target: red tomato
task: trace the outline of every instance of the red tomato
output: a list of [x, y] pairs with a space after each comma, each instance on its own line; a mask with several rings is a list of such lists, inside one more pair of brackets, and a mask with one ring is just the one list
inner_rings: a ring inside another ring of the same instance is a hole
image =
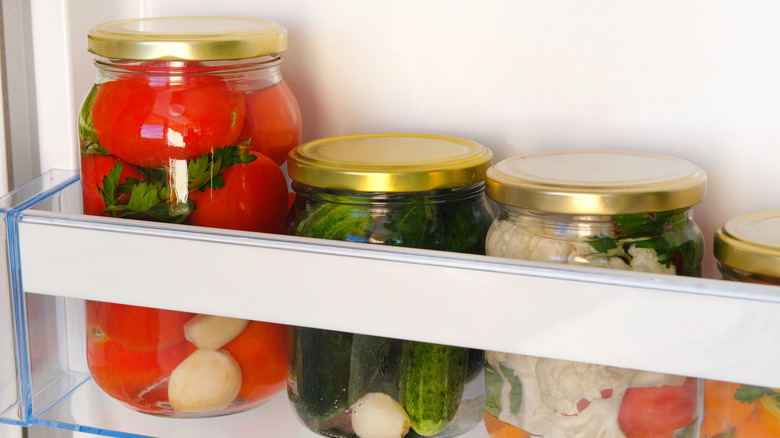
[[[105, 204], [98, 190], [98, 186], [102, 186], [103, 177], [108, 175], [109, 172], [116, 164], [118, 160], [122, 166], [122, 172], [120, 175], [120, 184], [125, 182], [127, 178], [134, 178], [140, 181], [145, 180], [144, 176], [140, 171], [130, 164], [112, 155], [86, 154], [81, 156], [81, 180], [83, 200], [83, 210], [84, 214], [109, 216], [109, 213], [102, 213], [105, 208]], [[127, 196], [129, 200], [129, 193]]]
[[99, 302], [88, 301], [86, 309], [87, 333], [86, 353], [89, 370], [96, 383], [109, 395], [129, 405], [145, 411], [158, 411], [166, 408], [160, 402], [165, 401], [166, 392], [158, 389], [165, 389], [166, 378], [187, 355], [186, 341], [182, 341], [158, 350], [140, 351], [129, 348], [108, 335], [101, 324], [105, 322], [105, 314], [102, 310]]
[[286, 351], [287, 345], [286, 326], [277, 324], [255, 321], [251, 321], [245, 330], [222, 348], [227, 351], [236, 359], [242, 371], [242, 387], [237, 397], [250, 401], [259, 401], [265, 399], [278, 392], [285, 386], [287, 369], [287, 358]]
[[154, 411], [167, 409], [158, 402], [164, 401], [167, 395], [166, 391], [154, 391], [159, 387], [165, 386], [165, 379], [187, 355], [184, 341], [165, 350], [148, 352], [142, 352], [131, 350], [112, 340], [101, 342], [87, 341], [87, 360], [90, 373], [97, 384], [109, 395], [116, 399], [139, 409], [147, 411]]
[[689, 377], [681, 386], [666, 385], [659, 387], [629, 388], [626, 392], [622, 401], [618, 419], [619, 425], [627, 438], [667, 438], [672, 436], [675, 431], [689, 424], [697, 417], [697, 380]]
[[185, 340], [183, 325], [195, 315], [191, 313], [112, 303], [93, 301], [86, 301], [88, 324], [101, 328], [105, 336], [129, 349], [142, 352], [152, 352], [166, 349]]
[[118, 79], [101, 84], [96, 94], [92, 109], [93, 125], [99, 142], [110, 152], [126, 161], [139, 166], [155, 168], [167, 165], [171, 159], [193, 159], [211, 152], [218, 147], [235, 144], [243, 125], [245, 106], [243, 94], [232, 92], [218, 77], [201, 75], [164, 77], [139, 74], [130, 74]]
[[256, 150], [270, 158], [280, 165], [286, 161], [289, 151], [299, 145], [301, 138], [301, 118], [299, 106], [287, 84], [283, 81], [277, 85], [270, 88], [246, 94], [246, 115], [243, 128], [238, 143], [250, 139], [250, 149]]
[[188, 218], [188, 223], [192, 225], [250, 231], [273, 233], [281, 233], [284, 229], [288, 200], [287, 184], [283, 173], [277, 164], [265, 156], [257, 155], [257, 159], [250, 163], [231, 166], [223, 172], [224, 186], [217, 189], [207, 188], [203, 191], [195, 190], [188, 195], [194, 203], [195, 208]]

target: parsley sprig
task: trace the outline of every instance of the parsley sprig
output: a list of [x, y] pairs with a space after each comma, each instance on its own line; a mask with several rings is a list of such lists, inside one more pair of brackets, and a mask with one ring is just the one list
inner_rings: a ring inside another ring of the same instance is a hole
[[[605, 257], [619, 257], [630, 263], [632, 258], [627, 250], [633, 245], [639, 248], [653, 249], [657, 255], [657, 262], [666, 267], [674, 265], [678, 275], [697, 275], [697, 270], [701, 270], [700, 261], [703, 254], [703, 249], [700, 243], [689, 235], [685, 228], [686, 224], [685, 209], [667, 211], [649, 214], [629, 214], [615, 215], [613, 218], [617, 232], [615, 236], [595, 236], [588, 242], [597, 252]], [[641, 236], [656, 236], [652, 238], [641, 238]]]
[[752, 403], [756, 400], [766, 395], [778, 395], [777, 392], [770, 388], [763, 387], [751, 385], [747, 385], [743, 384], [736, 390], [734, 394], [734, 398], [742, 403]]
[[[164, 222], [183, 223], [195, 207], [188, 197], [177, 194], [168, 180], [170, 169], [166, 167], [159, 169], [143, 169], [148, 180], [142, 181], [135, 178], [128, 178], [120, 184], [120, 178], [123, 168], [121, 162], [117, 161], [115, 165], [103, 178], [97, 188], [106, 206], [104, 212], [114, 217], [141, 219], [151, 219]], [[218, 148], [213, 152], [191, 160], [187, 160], [187, 193], [197, 190], [205, 191], [207, 187], [214, 189], [224, 187], [225, 183], [222, 174], [226, 169], [237, 164], [245, 164], [254, 161], [257, 157], [249, 152], [242, 144]]]

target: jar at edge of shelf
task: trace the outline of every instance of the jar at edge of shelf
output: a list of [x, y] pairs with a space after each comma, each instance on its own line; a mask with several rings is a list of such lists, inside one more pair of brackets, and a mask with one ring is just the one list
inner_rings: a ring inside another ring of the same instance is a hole
[[[297, 102], [281, 73], [282, 54], [287, 48], [287, 31], [275, 22], [257, 19], [224, 17], [160, 17], [114, 21], [98, 25], [88, 32], [88, 48], [96, 57], [97, 77], [81, 107], [78, 126], [83, 207], [84, 214], [270, 233], [283, 233], [290, 195], [283, 168], [289, 151], [301, 142], [301, 117]], [[139, 411], [163, 416], [196, 417], [228, 414], [257, 406], [284, 388], [286, 369], [286, 327], [270, 323], [94, 301], [86, 302], [87, 329], [87, 362], [94, 381], [110, 396]], [[144, 287], [142, 278], [132, 277], [124, 281], [138, 281], [138, 288]]]
[[[766, 211], [739, 216], [729, 220], [715, 231], [713, 251], [723, 279], [733, 281], [774, 285], [780, 285], [780, 211]], [[738, 437], [765, 438], [780, 437], [780, 389], [708, 379], [704, 381], [703, 414], [701, 429], [701, 438], [725, 438]]]
[[[288, 220], [288, 233], [306, 237], [477, 254], [484, 254], [484, 239], [493, 217], [484, 195], [484, 175], [492, 160], [492, 151], [479, 144], [458, 138], [424, 135], [378, 134], [329, 138], [304, 144], [291, 153], [288, 169], [296, 195]], [[300, 327], [291, 330], [288, 395], [298, 417], [307, 428], [323, 435], [339, 437], [430, 436], [443, 437], [459, 435], [473, 429], [480, 421], [484, 407], [483, 350]]]
[[[703, 236], [692, 216], [692, 207], [701, 201], [706, 191], [706, 173], [685, 160], [659, 155], [612, 151], [571, 151], [512, 157], [498, 163], [487, 171], [486, 194], [499, 204], [499, 214], [488, 233], [486, 247], [487, 255], [537, 261], [674, 275], [700, 276], [703, 251]], [[486, 408], [484, 419], [491, 437], [539, 437], [550, 438], [607, 436], [616, 437], [694, 438], [697, 432], [698, 379], [602, 365], [486, 351]]]

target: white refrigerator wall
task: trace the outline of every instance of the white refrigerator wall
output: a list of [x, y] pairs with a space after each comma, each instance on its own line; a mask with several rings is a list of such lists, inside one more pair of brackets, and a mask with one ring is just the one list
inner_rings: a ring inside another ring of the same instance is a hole
[[[101, 21], [138, 16], [187, 15], [234, 15], [270, 18], [284, 25], [290, 33], [283, 72], [300, 101], [304, 119], [304, 141], [334, 135], [379, 132], [418, 132], [458, 136], [476, 140], [492, 148], [498, 158], [544, 151], [578, 149], [620, 149], [663, 153], [687, 159], [706, 169], [710, 178], [708, 197], [694, 211], [711, 247], [711, 234], [718, 225], [734, 216], [778, 207], [780, 140], [780, 3], [773, 0], [664, 0], [642, 1], [608, 0], [399, 0], [391, 2], [292, 0], [152, 1], [32, 0], [41, 169], [77, 167], [75, 121], [78, 108], [96, 73], [86, 50], [86, 30]], [[717, 277], [712, 256], [707, 257], [705, 276]]]

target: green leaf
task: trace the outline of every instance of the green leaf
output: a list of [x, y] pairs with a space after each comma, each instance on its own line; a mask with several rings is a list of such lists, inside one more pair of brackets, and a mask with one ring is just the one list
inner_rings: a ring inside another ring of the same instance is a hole
[[146, 182], [141, 182], [132, 186], [130, 198], [125, 208], [133, 212], [143, 212], [150, 209], [165, 200], [166, 200], [167, 188], [160, 182], [150, 184]]
[[511, 368], [501, 363], [498, 364], [498, 368], [487, 362], [485, 364], [485, 389], [486, 411], [497, 418], [503, 409], [503, 405], [501, 395], [503, 393], [505, 385], [510, 385], [509, 396], [509, 412], [513, 415], [518, 414], [522, 405], [522, 400], [523, 390], [521, 380], [516, 376]]
[[756, 400], [766, 395], [770, 395], [777, 394], [773, 389], [769, 388], [751, 385], [742, 385], [735, 391], [734, 398], [742, 403], [752, 403]]
[[[148, 218], [163, 222], [180, 223], [184, 222], [194, 208], [192, 201], [171, 203], [170, 189], [167, 179], [168, 169], [163, 168], [159, 169], [140, 168], [147, 180], [143, 181], [133, 178], [128, 178], [120, 184], [122, 169], [121, 161], [117, 161], [115, 165], [104, 178], [98, 188], [106, 206], [104, 211], [115, 217], [132, 218]], [[247, 150], [243, 150], [238, 146], [226, 146], [215, 150], [213, 154], [207, 154], [187, 162], [188, 191], [205, 190], [207, 186], [217, 189], [225, 186], [222, 172], [234, 165], [252, 162], [257, 158]]]
[[384, 226], [387, 231], [386, 239], [384, 243], [388, 245], [416, 248], [435, 248], [440, 247], [442, 236], [439, 210], [433, 205], [422, 204], [420, 205], [413, 205], [395, 206], [389, 213], [385, 219]]
[[591, 247], [592, 247], [599, 253], [605, 253], [618, 247], [616, 240], [602, 235], [597, 238], [593, 240], [588, 241]]
[[520, 378], [514, 375], [514, 370], [502, 364], [499, 365], [502, 374], [510, 384], [510, 413], [514, 415], [518, 413], [522, 404], [522, 396], [523, 392], [522, 385]]
[[493, 365], [489, 363], [485, 363], [484, 377], [485, 381], [485, 410], [490, 414], [497, 418], [500, 415], [502, 403], [501, 402], [501, 392], [503, 385], [503, 380], [500, 374]]
[[207, 187], [214, 189], [224, 187], [224, 180], [220, 174], [226, 169], [237, 164], [245, 164], [250, 163], [256, 160], [257, 156], [243, 148], [244, 142], [240, 145], [234, 145], [217, 148], [213, 154], [207, 154], [196, 159], [188, 162], [188, 187], [190, 192], [197, 190], [203, 190]]
[[98, 185], [97, 189], [103, 200], [106, 206], [106, 210], [110, 210], [110, 207], [117, 205], [119, 201], [117, 198], [117, 192], [120, 178], [123, 168], [120, 161], [118, 159], [113, 168], [103, 178], [101, 182], [102, 185]]
[[476, 254], [485, 254], [485, 239], [488, 230], [493, 221], [493, 217], [481, 202], [475, 202], [469, 199], [465, 201], [456, 203], [444, 203], [439, 205], [443, 231], [443, 245], [441, 249], [454, 252]]
[[78, 123], [78, 133], [80, 142], [80, 146], [82, 154], [99, 152], [108, 153], [100, 145], [95, 132], [92, 120], [92, 108], [98, 89], [98, 85], [93, 85], [82, 104], [79, 114]]

